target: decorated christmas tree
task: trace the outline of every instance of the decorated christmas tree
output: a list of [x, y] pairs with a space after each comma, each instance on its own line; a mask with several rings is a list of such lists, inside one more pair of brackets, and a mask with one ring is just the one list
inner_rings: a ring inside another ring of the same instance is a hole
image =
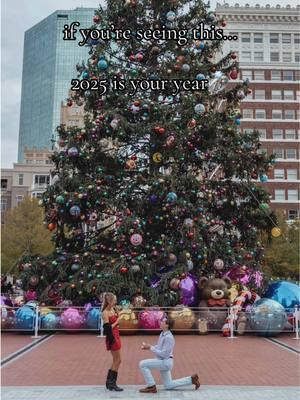
[[[234, 279], [242, 274], [248, 277], [247, 285], [256, 290], [262, 283], [263, 248], [259, 241], [261, 231], [269, 233], [273, 226], [274, 217], [269, 209], [269, 196], [258, 180], [264, 181], [273, 160], [259, 151], [258, 132], [243, 133], [239, 130], [240, 120], [239, 102], [249, 93], [248, 83], [239, 81], [239, 68], [234, 51], [220, 59], [221, 40], [195, 40], [188, 35], [187, 42], [180, 40], [179, 33], [199, 29], [200, 24], [209, 29], [222, 29], [227, 23], [217, 18], [202, 1], [113, 0], [95, 12], [93, 29], [106, 30], [126, 29], [131, 32], [128, 40], [121, 40], [113, 32], [110, 40], [89, 38], [90, 56], [87, 61], [77, 66], [79, 78], [85, 80], [109, 80], [120, 88], [123, 82], [125, 90], [114, 90], [110, 87], [105, 94], [84, 85], [68, 100], [68, 104], [84, 104], [87, 112], [84, 128], [60, 126], [54, 156], [53, 182], [40, 203], [46, 209], [48, 229], [52, 231], [56, 250], [51, 258], [38, 258], [22, 263], [24, 286], [30, 286], [34, 282], [41, 299], [50, 304], [56, 304], [65, 299], [70, 299], [75, 304], [83, 304], [106, 291], [114, 291], [120, 301], [132, 301], [136, 305], [174, 305], [182, 302], [189, 305], [197, 305], [197, 294], [189, 289], [199, 277], [230, 275]], [[161, 90], [159, 81], [166, 80], [190, 81], [189, 86], [177, 91], [170, 85]], [[137, 89], [134, 94], [128, 80], [138, 79], [152, 86], [147, 90]], [[137, 32], [159, 31], [156, 37], [149, 40], [138, 38]], [[201, 82], [207, 80], [207, 87], [201, 90]]]

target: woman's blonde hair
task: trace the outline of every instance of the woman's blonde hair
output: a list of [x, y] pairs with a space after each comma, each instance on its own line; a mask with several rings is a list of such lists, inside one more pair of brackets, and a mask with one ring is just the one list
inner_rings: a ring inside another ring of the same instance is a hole
[[108, 305], [112, 302], [114, 298], [116, 298], [115, 294], [111, 292], [106, 292], [103, 294], [102, 311], [102, 312], [106, 309]]

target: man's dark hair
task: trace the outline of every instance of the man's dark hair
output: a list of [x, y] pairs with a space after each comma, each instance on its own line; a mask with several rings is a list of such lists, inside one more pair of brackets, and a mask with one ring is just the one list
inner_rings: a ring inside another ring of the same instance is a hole
[[165, 319], [166, 324], [168, 325], [168, 329], [171, 330], [172, 330], [172, 329], [174, 325], [174, 321], [175, 320], [171, 319], [168, 315]]

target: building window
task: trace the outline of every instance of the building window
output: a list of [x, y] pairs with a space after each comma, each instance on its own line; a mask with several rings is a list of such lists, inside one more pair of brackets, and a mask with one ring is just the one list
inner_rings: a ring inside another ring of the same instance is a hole
[[283, 71], [283, 80], [293, 81], [293, 71], [291, 70], [285, 70], [287, 71]]
[[294, 42], [295, 44], [299, 44], [300, 42], [300, 34], [299, 33], [295, 33], [294, 36]]
[[287, 179], [290, 180], [297, 180], [297, 169], [287, 169]]
[[274, 80], [279, 80], [280, 82], [281, 78], [281, 71], [276, 70], [272, 70], [274, 71], [271, 71], [271, 79]]
[[7, 189], [8, 184], [8, 180], [6, 179], [1, 179], [1, 191], [6, 191]]
[[251, 39], [250, 33], [242, 33], [242, 42], [245, 43], [250, 43], [250, 37]]
[[247, 52], [249, 51], [245, 52], [243, 50], [241, 54], [242, 56], [242, 61], [251, 61], [251, 52]]
[[296, 189], [288, 189], [288, 200], [293, 201], [298, 201], [298, 190]]
[[294, 56], [295, 58], [295, 62], [300, 62], [300, 53], [298, 52], [296, 52]]
[[5, 198], [1, 198], [1, 212], [3, 212], [7, 210], [7, 199]]
[[279, 43], [279, 34], [277, 33], [270, 33], [270, 43], [274, 44]]
[[275, 158], [278, 159], [283, 159], [283, 149], [281, 148], [276, 148], [278, 149], [274, 149]]
[[294, 129], [286, 129], [285, 132], [285, 139], [289, 139], [291, 140], [296, 139], [296, 133]]
[[280, 201], [285, 201], [285, 190], [283, 189], [275, 189], [275, 200]]
[[32, 198], [41, 199], [42, 199], [43, 195], [43, 193], [41, 192], [33, 192], [32, 194]]
[[244, 80], [249, 79], [247, 80], [252, 80], [252, 70], [243, 70], [242, 73], [242, 79]]
[[274, 62], [278, 62], [280, 61], [280, 57], [279, 52], [271, 52], [270, 55], [270, 61]]
[[277, 99], [281, 100], [282, 98], [282, 94], [281, 90], [272, 90], [272, 99]]
[[266, 129], [257, 129], [257, 130], [259, 133], [259, 138], [262, 139], [266, 139]]
[[296, 159], [296, 149], [286, 149], [286, 159]]
[[294, 210], [295, 209], [291, 210], [288, 210], [288, 219], [291, 220], [297, 219], [299, 215], [298, 210]]
[[243, 118], [247, 118], [250, 119], [248, 118], [252, 119], [253, 117], [253, 109], [244, 109], [243, 112]]
[[254, 61], [260, 62], [264, 61], [264, 53], [262, 52], [254, 52]]
[[272, 132], [273, 139], [278, 140], [283, 139], [283, 130], [281, 129], [273, 129]]
[[282, 110], [276, 109], [274, 110], [272, 110], [272, 119], [282, 119]]
[[287, 100], [294, 100], [294, 91], [292, 90], [284, 90], [284, 99]]
[[256, 89], [255, 92], [255, 99], [265, 99], [265, 90], [261, 89], [262, 90]]
[[255, 118], [258, 119], [264, 119], [266, 118], [266, 114], [264, 109], [256, 109], [255, 112]]
[[24, 179], [24, 174], [18, 174], [18, 185], [23, 185]]
[[295, 81], [299, 81], [300, 79], [300, 70], [296, 70], [294, 71], [295, 75]]
[[41, 186], [48, 185], [49, 185], [50, 181], [50, 176], [48, 175], [35, 175], [34, 177], [34, 181], [35, 185]]
[[22, 195], [17, 195], [16, 198], [16, 205], [18, 206], [23, 200], [24, 196]]
[[291, 62], [292, 60], [292, 53], [290, 52], [283, 52], [282, 55], [282, 61], [285, 62]]
[[284, 169], [274, 169], [274, 179], [284, 179]]
[[254, 73], [254, 79], [257, 80], [264, 80], [265, 78], [265, 71], [263, 70], [255, 70]]
[[294, 119], [295, 117], [295, 110], [284, 110], [284, 115], [285, 119]]
[[263, 33], [254, 33], [254, 43], [263, 43]]
[[291, 34], [287, 34], [283, 33], [282, 36], [282, 43], [285, 44], [290, 44], [291, 42]]

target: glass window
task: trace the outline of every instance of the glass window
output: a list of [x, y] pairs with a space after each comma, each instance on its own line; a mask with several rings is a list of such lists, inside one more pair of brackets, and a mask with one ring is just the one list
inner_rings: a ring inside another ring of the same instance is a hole
[[281, 71], [276, 70], [272, 70], [274, 71], [271, 71], [271, 79], [274, 80], [281, 80]]
[[243, 118], [253, 118], [253, 109], [243, 109]]
[[283, 157], [283, 149], [281, 148], [276, 148], [278, 149], [274, 149], [275, 158], [278, 159], [283, 159], [284, 155]]
[[24, 196], [22, 195], [17, 195], [16, 198], [16, 205], [18, 206], [23, 200]]
[[299, 52], [295, 52], [295, 56], [294, 54], [295, 58], [295, 62], [300, 62], [300, 53]]
[[283, 130], [281, 129], [273, 129], [272, 132], [273, 139], [277, 139], [278, 140], [283, 139]]
[[285, 199], [285, 190], [283, 189], [275, 189], [275, 200], [282, 201], [286, 200]]
[[7, 190], [8, 180], [6, 179], [1, 179], [1, 190]]
[[272, 113], [272, 119], [282, 119], [282, 110], [276, 109], [274, 110], [273, 108]]
[[296, 189], [288, 189], [288, 200], [293, 201], [298, 201], [298, 190]]
[[262, 52], [254, 52], [254, 61], [255, 61], [259, 62], [264, 61], [264, 53]]
[[252, 70], [242, 70], [242, 79], [245, 80], [247, 79], [252, 80]]
[[296, 159], [296, 149], [286, 149], [286, 159]]
[[255, 92], [255, 99], [265, 99], [265, 90], [261, 89], [262, 90], [256, 89]]
[[285, 138], [288, 139], [296, 139], [296, 133], [294, 129], [286, 129], [285, 132]]
[[35, 185], [48, 185], [50, 182], [50, 176], [48, 175], [35, 175]]
[[7, 199], [5, 198], [1, 198], [1, 210], [2, 212], [7, 210]]
[[242, 51], [242, 61], [251, 61], [251, 52], [248, 52]]
[[266, 139], [266, 129], [258, 129], [256, 130], [260, 133], [259, 134], [260, 139]]
[[283, 33], [282, 36], [282, 43], [285, 44], [290, 44], [291, 42], [291, 34], [287, 34]]
[[283, 71], [283, 80], [286, 80], [293, 81], [293, 71], [291, 70], [285, 70], [287, 71]]
[[254, 73], [254, 79], [257, 80], [264, 80], [265, 78], [265, 71], [263, 70], [255, 70]]
[[265, 109], [256, 109], [255, 112], [255, 118], [258, 119], [265, 119], [266, 116]]
[[33, 198], [42, 199], [43, 195], [43, 193], [41, 192], [33, 192], [32, 195]]
[[23, 185], [24, 178], [24, 174], [18, 174], [18, 185]]
[[250, 43], [250, 37], [251, 39], [250, 33], [242, 33], [242, 42], [245, 43]]
[[277, 33], [270, 33], [270, 43], [279, 43], [279, 34]]
[[274, 179], [284, 179], [284, 169], [274, 169]]
[[254, 33], [254, 43], [263, 43], [263, 33]]
[[294, 100], [294, 91], [292, 90], [284, 90], [284, 99], [289, 100]]
[[272, 99], [280, 99], [281, 101], [282, 97], [282, 93], [281, 90], [272, 90]]
[[300, 70], [295, 70], [294, 72], [295, 76], [295, 80], [298, 81], [300, 80]]
[[280, 57], [279, 52], [271, 52], [270, 55], [270, 61], [277, 62], [281, 61], [280, 60]]
[[294, 210], [288, 210], [288, 219], [292, 220], [297, 219], [299, 214], [297, 208], [296, 210], [292, 209]]
[[290, 52], [283, 52], [282, 55], [282, 61], [285, 62], [291, 62], [292, 60], [292, 53]]
[[297, 169], [287, 169], [287, 179], [290, 180], [297, 180]]
[[300, 42], [300, 34], [299, 33], [295, 33], [294, 36], [294, 42], [295, 44], [299, 44]]
[[284, 115], [285, 119], [294, 119], [295, 117], [295, 110], [284, 110]]

